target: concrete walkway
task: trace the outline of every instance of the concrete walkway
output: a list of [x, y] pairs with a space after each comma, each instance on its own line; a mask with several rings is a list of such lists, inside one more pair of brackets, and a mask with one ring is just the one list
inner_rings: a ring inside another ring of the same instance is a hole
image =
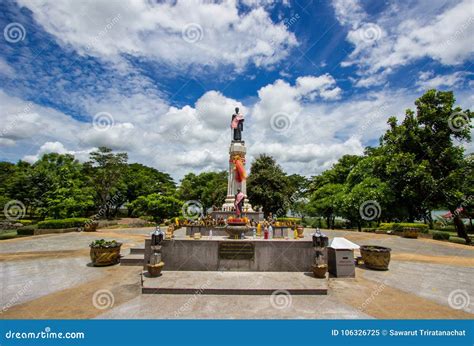
[[[241, 318], [467, 318], [474, 319], [474, 247], [425, 239], [407, 239], [396, 236], [381, 235], [338, 230], [325, 232], [331, 237], [343, 236], [360, 245], [382, 245], [392, 248], [392, 259], [389, 272], [380, 272], [358, 268], [354, 279], [330, 279], [328, 296], [303, 296], [297, 295], [229, 296], [193, 294], [163, 295], [142, 295], [140, 287], [141, 267], [129, 267], [119, 266], [96, 268], [89, 266], [88, 244], [95, 239], [115, 239], [124, 243], [122, 253], [127, 254], [130, 247], [140, 247], [153, 228], [104, 230], [94, 233], [72, 233], [20, 238], [0, 241], [1, 318]], [[305, 230], [308, 237], [311, 231]]]

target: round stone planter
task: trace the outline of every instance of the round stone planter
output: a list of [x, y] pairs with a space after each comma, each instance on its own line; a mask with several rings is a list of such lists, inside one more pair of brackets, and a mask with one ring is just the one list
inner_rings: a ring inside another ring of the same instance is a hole
[[418, 237], [419, 232], [417, 228], [404, 228], [403, 231], [403, 237], [406, 238], [417, 239]]
[[148, 264], [147, 266], [147, 270], [150, 276], [152, 277], [156, 277], [160, 275], [165, 263], [162, 261], [157, 264]]
[[360, 250], [365, 266], [370, 269], [379, 270], [388, 270], [390, 259], [390, 255], [391, 249], [386, 247], [376, 246], [364, 245], [360, 247]]
[[312, 270], [315, 277], [316, 278], [324, 278], [326, 277], [327, 269], [328, 268], [327, 264], [322, 264], [316, 265], [318, 264], [313, 264], [312, 266]]
[[90, 252], [90, 256], [93, 266], [104, 266], [113, 265], [118, 263], [120, 259], [120, 255], [121, 243], [118, 243], [119, 245], [115, 247], [101, 248], [103, 247], [91, 247]]
[[224, 229], [229, 236], [229, 239], [243, 239], [242, 235], [243, 233], [245, 238], [245, 232], [246, 232], [250, 229], [244, 224], [237, 225], [235, 224], [229, 224], [231, 225], [227, 225]]

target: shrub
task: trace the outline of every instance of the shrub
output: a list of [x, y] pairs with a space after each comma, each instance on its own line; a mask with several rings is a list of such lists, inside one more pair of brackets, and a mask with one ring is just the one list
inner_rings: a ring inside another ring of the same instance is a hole
[[16, 238], [17, 236], [17, 231], [13, 231], [9, 230], [5, 232], [0, 232], [0, 240], [4, 240]]
[[34, 235], [34, 232], [37, 227], [36, 225], [28, 225], [30, 226], [25, 226], [20, 228], [17, 230], [17, 234], [23, 236], [29, 236]]
[[381, 223], [378, 229], [382, 230], [403, 231], [404, 228], [415, 228], [419, 230], [419, 232], [424, 233], [428, 233], [428, 228], [430, 227], [426, 224], [418, 223]]
[[297, 223], [301, 222], [301, 218], [284, 217], [278, 217], [277, 216], [276, 221], [285, 222], [290, 222]]
[[442, 232], [436, 231], [434, 232], [433, 233], [433, 239], [438, 240], [449, 240], [450, 238], [450, 234], [446, 232]]
[[41, 229], [59, 229], [68, 228], [83, 227], [85, 223], [89, 221], [91, 219], [85, 218], [68, 218], [70, 219], [48, 220], [42, 221], [38, 223], [38, 228]]
[[347, 221], [345, 220], [334, 220], [334, 228], [337, 229], [345, 229], [349, 228], [349, 225]]
[[449, 240], [451, 242], [461, 244], [466, 244], [466, 240], [464, 238], [456, 237], [450, 237]]
[[393, 230], [393, 227], [394, 223], [381, 223], [378, 228], [380, 230], [385, 230], [385, 231], [389, 230]]
[[34, 224], [34, 221], [33, 220], [21, 219], [15, 222], [21, 223], [24, 226], [28, 226]]
[[448, 231], [456, 231], [456, 229], [454, 225], [447, 225], [435, 224], [434, 227], [435, 230]]
[[108, 241], [101, 239], [100, 240], [96, 240], [92, 242], [91, 242], [89, 246], [92, 248], [113, 248], [118, 247], [122, 245], [123, 244], [114, 240]]

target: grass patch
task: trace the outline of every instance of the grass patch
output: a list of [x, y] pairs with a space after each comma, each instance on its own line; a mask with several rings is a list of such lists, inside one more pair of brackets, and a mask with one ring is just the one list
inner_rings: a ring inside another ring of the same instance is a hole
[[0, 231], [0, 240], [12, 239], [17, 237], [18, 235], [16, 230], [2, 230], [4, 231]]

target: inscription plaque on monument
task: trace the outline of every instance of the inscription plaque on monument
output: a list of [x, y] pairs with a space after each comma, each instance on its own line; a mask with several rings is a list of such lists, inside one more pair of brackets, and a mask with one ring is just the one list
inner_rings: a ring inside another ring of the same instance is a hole
[[249, 260], [254, 259], [255, 248], [253, 243], [247, 242], [220, 242], [219, 245], [219, 259], [223, 259], [230, 260], [234, 259], [237, 260]]

